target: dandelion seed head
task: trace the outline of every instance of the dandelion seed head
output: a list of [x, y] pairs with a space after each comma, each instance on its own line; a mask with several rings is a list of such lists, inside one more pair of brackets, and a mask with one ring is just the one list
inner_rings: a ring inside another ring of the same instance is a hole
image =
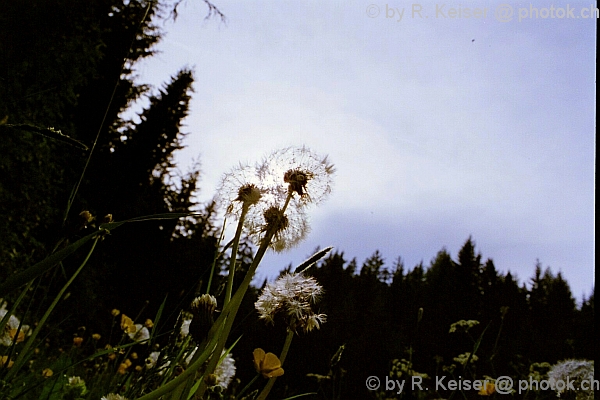
[[331, 192], [335, 168], [326, 157], [319, 156], [303, 145], [302, 147], [288, 147], [274, 152], [263, 160], [257, 167], [259, 176], [265, 186], [272, 194], [280, 199], [285, 199], [290, 192], [298, 195], [299, 205], [318, 204], [327, 198]]
[[267, 284], [255, 304], [255, 307], [259, 313], [260, 318], [270, 323], [274, 323], [275, 317], [278, 315], [282, 317], [290, 329], [294, 331], [301, 327], [307, 333], [315, 328], [319, 329], [321, 324], [325, 322], [326, 318], [325, 314], [314, 314], [311, 304], [316, 302], [322, 292], [322, 288], [314, 278], [310, 277], [306, 277], [300, 273], [294, 273], [292, 274], [286, 274], [279, 278], [273, 283]]
[[[592, 383], [594, 379], [594, 362], [592, 361], [571, 359], [562, 361], [553, 366], [548, 373], [548, 377], [550, 381], [573, 382], [573, 386], [577, 388], [576, 396], [576, 400], [594, 400], [594, 394]], [[587, 383], [587, 390], [580, 384], [585, 380]], [[560, 395], [565, 390], [564, 386], [562, 391], [557, 389], [557, 394]]]
[[223, 389], [227, 389], [227, 388], [235, 376], [236, 370], [235, 362], [231, 353], [226, 354], [220, 362], [216, 367], [214, 373], [217, 379], [217, 385], [222, 387]]
[[308, 217], [304, 209], [295, 206], [296, 201], [292, 201], [286, 211], [282, 212], [280, 207], [273, 204], [261, 213], [261, 209], [250, 210], [246, 219], [245, 224], [249, 237], [254, 244], [260, 246], [265, 239], [268, 232], [273, 229], [274, 234], [269, 245], [272, 250], [279, 252], [295, 247], [306, 237], [310, 230]]
[[262, 184], [258, 175], [255, 167], [241, 164], [224, 175], [217, 190], [216, 200], [220, 207], [224, 209], [226, 217], [232, 217], [239, 219], [243, 206], [249, 207], [258, 203], [263, 195], [264, 189], [260, 189]]

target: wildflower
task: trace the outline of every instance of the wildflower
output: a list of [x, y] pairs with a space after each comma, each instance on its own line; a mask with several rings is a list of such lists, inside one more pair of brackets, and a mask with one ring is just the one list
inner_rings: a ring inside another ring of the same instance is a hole
[[0, 368], [10, 368], [12, 367], [14, 363], [13, 361], [8, 359], [8, 356], [4, 355], [5, 356], [0, 356]]
[[116, 309], [113, 309], [111, 312], [111, 314], [115, 317], [119, 315], [120, 314], [120, 310]]
[[104, 396], [100, 399], [103, 400], [128, 400], [123, 396], [117, 394], [111, 393]]
[[62, 398], [81, 398], [87, 391], [86, 384], [85, 386], [85, 381], [78, 376], [72, 376], [67, 378], [67, 384], [64, 386], [68, 394]]
[[[548, 373], [549, 380], [553, 383], [559, 397], [568, 388], [567, 384], [571, 383], [571, 387], [576, 390], [575, 400], [592, 400], [594, 397], [594, 362], [585, 360], [573, 360], [568, 360], [562, 361], [553, 366]], [[557, 384], [561, 380], [561, 385]], [[582, 384], [585, 380], [586, 384]]]
[[83, 379], [82, 379], [78, 376], [70, 376], [72, 377], [68, 377], [68, 385], [71, 386], [76, 386], [85, 385], [85, 383]]
[[156, 351], [155, 352], [151, 352], [145, 361], [146, 367], [147, 368], [149, 369], [154, 367], [155, 366], [160, 354], [160, 352]]
[[144, 342], [147, 344], [150, 337], [149, 329], [140, 324], [135, 324], [134, 327], [135, 331], [128, 333], [129, 336], [133, 341]]
[[469, 359], [469, 357], [471, 357], [469, 362], [471, 363], [475, 363], [478, 359], [477, 355], [472, 355], [472, 357], [470, 352], [466, 352], [466, 353], [461, 354], [458, 356], [453, 358], [454, 361], [461, 364], [461, 365], [465, 365]]
[[492, 382], [487, 381], [489, 380], [485, 380], [481, 388], [478, 393], [478, 395], [487, 396], [491, 396], [495, 391], [495, 384]]
[[84, 340], [82, 337], [74, 337], [73, 339], [73, 343], [74, 347], [80, 347]]
[[[22, 325], [17, 317], [11, 314], [4, 327], [0, 327], [0, 345], [7, 346], [11, 346], [13, 342], [18, 343], [24, 341], [26, 335], [30, 333], [30, 329], [28, 325]], [[7, 303], [5, 302], [0, 305], [0, 321], [4, 318], [8, 312], [6, 308]]]
[[127, 369], [131, 366], [132, 362], [128, 359], [125, 359], [119, 366], [117, 372], [122, 375], [126, 373]]
[[124, 332], [129, 333], [135, 333], [137, 330], [134, 323], [133, 324], [133, 320], [124, 314], [122, 314], [121, 317], [121, 328]]
[[284, 274], [272, 284], [267, 284], [255, 304], [255, 306], [260, 315], [260, 318], [264, 319], [268, 322], [274, 323], [275, 316], [279, 315], [283, 317], [289, 329], [295, 332], [299, 326], [306, 332], [308, 332], [315, 328], [319, 329], [321, 324], [326, 322], [326, 314], [316, 314], [312, 311], [311, 304], [316, 302], [322, 292], [322, 288], [313, 277], [305, 277], [302, 273]]
[[254, 365], [256, 370], [260, 373], [266, 378], [272, 378], [281, 376], [285, 373], [282, 367], [281, 369], [281, 363], [279, 359], [275, 354], [271, 353], [265, 353], [263, 349], [258, 348], [253, 351]]
[[151, 328], [153, 327], [153, 321], [151, 319], [147, 319], [144, 324], [145, 327], [150, 329]]
[[284, 200], [289, 194], [298, 195], [300, 205], [306, 205], [310, 203], [317, 204], [321, 202], [331, 193], [332, 179], [335, 168], [328, 160], [326, 156], [322, 157], [304, 147], [289, 147], [274, 152], [269, 156], [258, 166], [259, 176], [265, 187], [276, 196]]
[[92, 339], [97, 341], [98, 340], [101, 338], [101, 335], [96, 333], [94, 334], [92, 334]]
[[475, 320], [460, 320], [460, 321], [453, 323], [450, 328], [449, 333], [452, 333], [457, 331], [460, 330], [467, 332], [470, 328], [479, 324], [479, 321]]
[[45, 379], [46, 378], [53, 376], [53, 371], [51, 369], [47, 368], [46, 368], [42, 370], [42, 375]]
[[214, 374], [216, 377], [216, 385], [220, 386], [226, 390], [235, 375], [236, 371], [235, 362], [231, 354], [232, 353], [227, 353], [222, 359], [215, 369]]

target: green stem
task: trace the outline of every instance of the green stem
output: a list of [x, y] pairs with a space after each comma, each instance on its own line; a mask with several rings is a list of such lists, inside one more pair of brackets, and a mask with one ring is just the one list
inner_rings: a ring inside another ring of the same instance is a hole
[[216, 264], [217, 260], [219, 257], [219, 246], [222, 242], [227, 221], [226, 217], [223, 222], [223, 226], [216, 247], [210, 274], [207, 286], [206, 293], [209, 294], [215, 269], [216, 269]]
[[237, 259], [237, 254], [241, 235], [245, 218], [249, 208], [249, 204], [243, 203], [241, 212], [233, 242], [231, 253], [230, 265], [225, 297], [224, 302], [224, 307], [228, 304], [231, 298], [233, 286], [233, 281]]
[[[290, 347], [294, 334], [294, 332], [288, 329], [287, 337], [286, 338], [281, 354], [279, 358], [282, 366], [284, 362]], [[257, 400], [265, 400], [273, 387], [277, 377], [272, 377], [274, 378], [270, 378], [267, 384], [258, 397]]]

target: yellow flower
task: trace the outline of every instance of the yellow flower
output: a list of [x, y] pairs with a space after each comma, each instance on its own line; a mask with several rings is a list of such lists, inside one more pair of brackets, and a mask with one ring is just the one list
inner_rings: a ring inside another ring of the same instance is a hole
[[271, 353], [265, 353], [263, 349], [258, 348], [253, 351], [254, 363], [255, 369], [260, 373], [266, 378], [270, 378], [282, 376], [284, 374], [284, 370], [281, 367], [281, 362], [275, 354]]
[[0, 368], [5, 368], [3, 367], [10, 368], [12, 367], [14, 363], [12, 360], [8, 360], [8, 356], [4, 355], [6, 356], [0, 356]]
[[42, 372], [42, 376], [45, 378], [51, 377], [53, 375], [53, 371], [51, 369], [47, 368], [45, 368]]
[[478, 394], [484, 396], [488, 396], [492, 395], [495, 391], [495, 384], [486, 380], [485, 380], [483, 385]]
[[[22, 330], [19, 331], [18, 336], [17, 334], [17, 329], [10, 329], [9, 332], [9, 336], [14, 342], [19, 343], [24, 341], [25, 337], [25, 332]], [[16, 339], [15, 340], [15, 336], [17, 336]]]
[[137, 329], [132, 319], [128, 317], [124, 314], [122, 314], [121, 317], [121, 328], [124, 332], [129, 333], [136, 333]]

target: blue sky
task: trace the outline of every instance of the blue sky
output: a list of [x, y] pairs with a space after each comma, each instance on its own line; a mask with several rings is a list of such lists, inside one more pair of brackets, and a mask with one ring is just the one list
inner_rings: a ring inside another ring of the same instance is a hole
[[[578, 300], [592, 289], [594, 278], [595, 93], [596, 19], [564, 18], [523, 18], [524, 9], [530, 14], [530, 4], [506, 3], [513, 8], [513, 20], [500, 23], [495, 12], [500, 3], [481, 1], [476, 3], [460, 2], [461, 7], [489, 8], [484, 18], [444, 18], [455, 5], [448, 3], [436, 17], [436, 3], [357, 1], [264, 1], [242, 2], [219, 0], [212, 2], [227, 16], [227, 23], [204, 19], [207, 10], [202, 1], [188, 0], [181, 4], [177, 21], [162, 25], [167, 37], [156, 48], [161, 53], [137, 66], [139, 80], [158, 88], [182, 67], [192, 67], [195, 72], [195, 91], [184, 131], [190, 133], [176, 159], [184, 171], [193, 159], [199, 159], [203, 170], [199, 200], [210, 200], [222, 174], [241, 161], [254, 162], [273, 150], [291, 145], [306, 145], [318, 153], [329, 154], [337, 169], [334, 190], [329, 200], [311, 213], [312, 232], [298, 248], [282, 254], [267, 254], [257, 278], [271, 278], [290, 263], [299, 264], [318, 246], [332, 246], [360, 264], [378, 249], [390, 268], [399, 255], [409, 269], [422, 261], [427, 265], [444, 246], [453, 257], [470, 235], [484, 258], [491, 258], [499, 271], [510, 271], [525, 283], [533, 274], [536, 260], [565, 276]], [[537, 9], [567, 7], [566, 3], [538, 2]], [[576, 17], [590, 2], [569, 2]], [[423, 18], [411, 14], [412, 3], [421, 6]], [[397, 10], [404, 8], [401, 21]]]

